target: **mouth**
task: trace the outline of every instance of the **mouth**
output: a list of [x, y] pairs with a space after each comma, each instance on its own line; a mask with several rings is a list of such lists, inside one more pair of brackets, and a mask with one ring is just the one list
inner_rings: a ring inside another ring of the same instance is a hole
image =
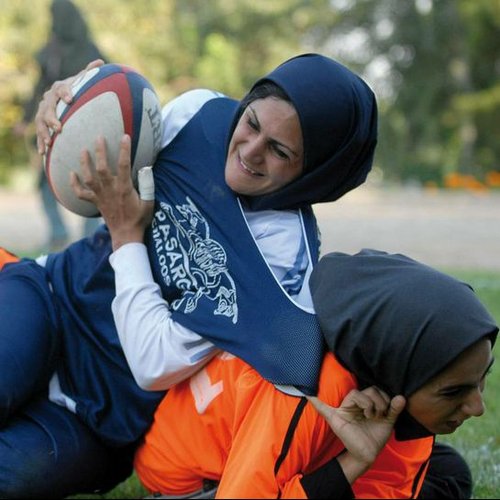
[[461, 421], [455, 420], [451, 420], [446, 422], [446, 426], [452, 431], [454, 431], [459, 427], [461, 426], [463, 422]]
[[249, 167], [239, 155], [238, 156], [239, 164], [240, 164], [243, 170], [253, 176], [263, 177], [265, 175], [263, 174], [258, 172]]

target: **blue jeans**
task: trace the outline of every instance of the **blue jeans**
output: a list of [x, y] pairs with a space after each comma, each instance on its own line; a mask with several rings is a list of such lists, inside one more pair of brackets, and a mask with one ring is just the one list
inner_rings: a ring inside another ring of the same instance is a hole
[[92, 432], [71, 412], [50, 402], [45, 395], [40, 395], [9, 420], [8, 426], [0, 430], [0, 498], [62, 498], [76, 494], [105, 493], [127, 478], [132, 472], [133, 449], [113, 449], [102, 444]]
[[132, 471], [132, 454], [135, 443], [119, 448], [104, 445], [90, 428], [74, 413], [49, 401], [46, 394], [49, 380], [55, 368], [56, 363], [60, 362], [61, 336], [51, 295], [44, 279], [43, 269], [39, 268], [39, 279], [32, 279], [38, 267], [32, 267], [27, 273], [17, 264], [7, 264], [0, 274], [0, 498], [61, 498], [72, 494], [102, 492], [109, 490], [128, 477]]

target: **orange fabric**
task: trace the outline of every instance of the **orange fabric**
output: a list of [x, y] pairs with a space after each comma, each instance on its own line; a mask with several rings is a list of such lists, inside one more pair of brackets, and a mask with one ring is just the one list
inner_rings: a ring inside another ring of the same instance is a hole
[[0, 271], [6, 263], [19, 261], [20, 259], [19, 258], [2, 247], [0, 247]]
[[[407, 441], [396, 441], [393, 435], [388, 442], [370, 469], [354, 483], [353, 490], [356, 498], [372, 499], [389, 498], [412, 498], [415, 479], [419, 477], [424, 478], [434, 441], [433, 436], [429, 437]], [[421, 480], [415, 489], [414, 498], [418, 495], [422, 485]], [[419, 469], [424, 466], [424, 473], [419, 476]]]
[[[343, 451], [343, 446], [309, 402], [305, 407], [296, 427], [288, 452], [278, 471], [274, 473], [276, 461], [280, 455], [291, 420], [301, 399], [280, 392], [241, 360], [223, 352], [197, 374], [169, 391], [157, 410], [153, 424], [136, 454], [135, 463], [136, 471], [141, 481], [150, 491], [168, 494], [185, 494], [201, 489], [203, 478], [221, 481], [216, 498], [277, 498], [307, 498], [300, 482], [303, 473], [311, 472]], [[399, 443], [395, 441], [382, 452], [369, 477], [356, 484], [356, 493], [363, 498], [382, 493], [387, 497], [409, 497], [416, 471], [430, 454], [430, 446], [419, 441], [417, 446], [412, 442]], [[319, 397], [330, 405], [338, 406], [350, 390], [356, 387], [355, 378], [337, 362], [333, 355], [327, 354], [321, 371]], [[398, 469], [401, 473], [385, 475], [385, 468]], [[384, 483], [373, 488], [372, 482]]]

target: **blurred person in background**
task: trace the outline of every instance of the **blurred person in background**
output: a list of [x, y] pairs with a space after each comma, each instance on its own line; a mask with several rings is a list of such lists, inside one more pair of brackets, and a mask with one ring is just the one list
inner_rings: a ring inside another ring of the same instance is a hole
[[[48, 42], [39, 50], [35, 57], [39, 68], [39, 76], [29, 100], [25, 102], [22, 120], [15, 125], [14, 130], [15, 135], [25, 138], [28, 150], [35, 149], [35, 139], [30, 132], [30, 126], [43, 94], [56, 81], [64, 79], [77, 72], [89, 62], [96, 59], [106, 59], [91, 38], [87, 24], [82, 14], [76, 5], [70, 0], [53, 0], [50, 9], [52, 24]], [[70, 236], [62, 215], [61, 209], [51, 189], [43, 167], [42, 157], [36, 154], [30, 155], [37, 172], [37, 186], [40, 191], [43, 208], [49, 224], [49, 235], [48, 240], [44, 245], [43, 251], [57, 251], [61, 249], [69, 242]], [[101, 222], [101, 218], [85, 218], [83, 223], [82, 236], [90, 236]]]

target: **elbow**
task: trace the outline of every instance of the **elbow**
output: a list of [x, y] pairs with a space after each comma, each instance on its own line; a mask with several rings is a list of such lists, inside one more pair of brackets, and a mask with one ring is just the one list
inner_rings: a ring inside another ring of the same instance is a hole
[[158, 378], [151, 374], [142, 372], [137, 373], [133, 371], [132, 373], [135, 381], [140, 388], [145, 391], [152, 391], [163, 390], [167, 389], [158, 379]]
[[131, 367], [133, 377], [137, 385], [144, 391], [160, 391], [169, 389], [178, 382], [186, 378], [186, 374], [184, 376], [177, 371], [166, 371], [164, 367], [155, 370], [151, 365], [146, 370], [144, 365], [135, 367]]
[[132, 370], [134, 378], [139, 387], [146, 391], [154, 391], [167, 390], [190, 377], [195, 373], [210, 359], [208, 358], [201, 363], [190, 365], [178, 364], [174, 363], [167, 365], [170, 369], [166, 370], [164, 365], [158, 365], [156, 370], [150, 365], [149, 369], [145, 371], [143, 366], [141, 370]]
[[135, 378], [136, 382], [141, 389], [145, 391], [154, 391], [154, 381], [146, 377], [142, 378]]

